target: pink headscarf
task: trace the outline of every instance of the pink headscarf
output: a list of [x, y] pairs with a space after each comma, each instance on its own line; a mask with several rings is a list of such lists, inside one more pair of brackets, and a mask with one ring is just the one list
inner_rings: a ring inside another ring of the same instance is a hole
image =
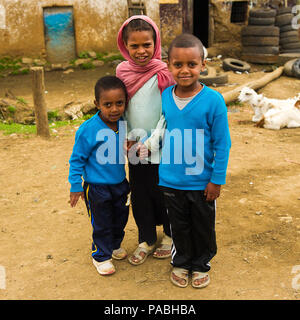
[[[129, 99], [151, 78], [157, 73], [158, 87], [161, 92], [166, 88], [176, 83], [175, 82], [172, 75], [169, 71], [166, 64], [161, 59], [161, 45], [160, 34], [158, 28], [154, 22], [148, 17], [144, 15], [135, 15], [126, 20], [121, 27], [118, 34], [117, 41], [118, 47], [120, 51], [123, 56], [127, 61], [122, 62], [117, 66], [116, 71], [116, 76], [120, 78], [125, 84], [128, 91]], [[130, 21], [135, 19], [141, 19], [147, 22], [152, 26], [155, 31], [156, 35], [156, 41], [154, 50], [154, 54], [152, 58], [147, 65], [143, 66], [137, 65], [134, 61], [130, 56], [128, 51], [126, 48], [122, 38], [123, 29]]]

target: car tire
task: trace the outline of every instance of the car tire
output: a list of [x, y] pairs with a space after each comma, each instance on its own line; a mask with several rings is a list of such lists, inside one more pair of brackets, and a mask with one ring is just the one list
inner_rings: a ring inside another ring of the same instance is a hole
[[217, 73], [215, 68], [209, 67], [207, 67], [208, 73], [207, 75], [200, 75], [198, 80], [208, 86], [212, 86], [214, 84], [221, 84], [219, 85], [226, 84], [228, 81], [228, 75], [225, 73]]
[[245, 46], [278, 46], [279, 44], [279, 37], [275, 37], [259, 36], [243, 36], [242, 39], [242, 45]]
[[249, 17], [248, 20], [248, 25], [274, 25], [275, 23], [275, 17], [267, 18], [261, 18], [253, 17]]
[[298, 37], [298, 32], [295, 30], [292, 31], [280, 32], [280, 38], [282, 39], [284, 38], [293, 36]]
[[286, 13], [288, 14], [284, 14], [282, 15], [276, 16], [275, 23], [275, 25], [280, 27], [281, 26], [287, 25], [290, 24], [292, 19], [293, 19], [294, 15], [292, 14]]
[[245, 72], [250, 70], [251, 68], [251, 67], [247, 62], [240, 60], [231, 58], [227, 58], [223, 60], [223, 62], [222, 66], [225, 71], [234, 71]]
[[293, 75], [298, 78], [300, 78], [300, 59], [295, 59], [297, 60], [293, 63], [292, 68]]
[[278, 8], [277, 11], [277, 15], [281, 15], [285, 14], [290, 13], [292, 12], [292, 8], [290, 7], [280, 7], [282, 8]]
[[297, 59], [293, 59], [288, 61], [284, 64], [284, 68], [283, 73], [287, 76], [291, 77], [295, 76], [293, 74], [292, 68], [294, 63]]
[[270, 54], [275, 55], [279, 54], [279, 46], [246, 46], [248, 47], [243, 47], [243, 53], [246, 54]]
[[300, 49], [300, 41], [296, 41], [298, 42], [287, 43], [282, 45], [282, 48], [285, 49]]
[[285, 25], [280, 27], [280, 33], [286, 32], [289, 31], [295, 31], [295, 30], [292, 25], [291, 23], [287, 25]]
[[283, 45], [289, 43], [298, 42], [300, 41], [298, 37], [292, 36], [288, 37], [280, 38], [280, 42], [279, 40], [280, 45]]
[[279, 32], [280, 30], [278, 27], [274, 26], [253, 26], [249, 25], [251, 26], [244, 26], [241, 30], [241, 35], [244, 36], [266, 36], [270, 37], [271, 36], [275, 36], [273, 37], [279, 36]]
[[263, 18], [275, 17], [277, 13], [276, 10], [272, 9], [253, 9], [249, 11], [249, 15], [250, 17]]

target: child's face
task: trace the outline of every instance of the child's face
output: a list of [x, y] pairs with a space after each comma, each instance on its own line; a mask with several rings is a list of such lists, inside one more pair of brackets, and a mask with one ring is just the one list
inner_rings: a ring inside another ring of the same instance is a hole
[[129, 34], [127, 42], [125, 45], [128, 51], [130, 56], [134, 61], [137, 65], [144, 66], [150, 61], [154, 54], [154, 45], [155, 47], [153, 36], [153, 32], [151, 31], [133, 31], [129, 33]]
[[100, 94], [100, 101], [96, 101], [94, 102], [96, 106], [100, 111], [100, 116], [104, 122], [109, 123], [113, 123], [118, 121], [123, 114], [125, 110], [126, 102], [126, 97], [124, 92], [121, 88], [117, 88], [117, 89], [106, 90], [102, 90]]
[[183, 48], [179, 48], [173, 47], [170, 53], [169, 61], [168, 62], [168, 66], [170, 71], [173, 75], [174, 79], [177, 83], [177, 86], [187, 88], [192, 86], [198, 83], [198, 79], [200, 74], [205, 68], [205, 62], [202, 61], [200, 49], [196, 46], [197, 47]]

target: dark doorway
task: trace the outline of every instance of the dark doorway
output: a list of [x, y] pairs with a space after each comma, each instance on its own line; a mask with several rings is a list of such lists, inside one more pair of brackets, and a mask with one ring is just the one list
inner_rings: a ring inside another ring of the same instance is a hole
[[209, 33], [209, 0], [194, 0], [193, 3], [193, 34], [199, 38], [202, 42], [205, 47], [208, 47]]

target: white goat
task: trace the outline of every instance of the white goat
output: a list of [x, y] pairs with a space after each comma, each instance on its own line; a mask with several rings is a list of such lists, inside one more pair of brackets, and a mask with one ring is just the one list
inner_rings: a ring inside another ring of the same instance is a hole
[[300, 127], [300, 93], [296, 96], [292, 98], [284, 99], [274, 99], [265, 97], [261, 94], [257, 94], [254, 90], [248, 87], [244, 87], [241, 91], [238, 99], [242, 102], [248, 102], [254, 111], [254, 115], [252, 119], [253, 122], [257, 122], [257, 126], [266, 128], [271, 129], [278, 130], [285, 127], [290, 128]]

